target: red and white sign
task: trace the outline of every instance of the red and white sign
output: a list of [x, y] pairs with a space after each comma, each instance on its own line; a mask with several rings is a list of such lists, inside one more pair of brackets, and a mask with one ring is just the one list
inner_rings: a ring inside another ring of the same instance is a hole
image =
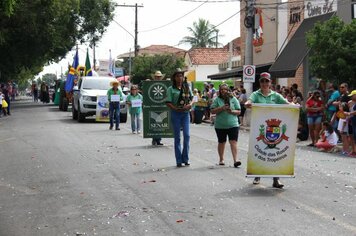
[[255, 66], [253, 65], [244, 65], [243, 68], [243, 82], [250, 82], [254, 83], [255, 81]]

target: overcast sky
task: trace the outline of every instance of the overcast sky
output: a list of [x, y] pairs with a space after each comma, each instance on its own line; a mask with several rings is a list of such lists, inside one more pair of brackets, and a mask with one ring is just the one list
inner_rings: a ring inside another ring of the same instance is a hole
[[[219, 34], [224, 36], [219, 38], [219, 43], [226, 44], [235, 38], [240, 36], [240, 14], [236, 14], [240, 9], [240, 2], [236, 0], [209, 0], [205, 2], [197, 0], [192, 0], [188, 1], [182, 0], [145, 0], [139, 1], [127, 0], [123, 1], [117, 0], [113, 0], [120, 5], [135, 5], [135, 3], [143, 7], [138, 7], [138, 44], [142, 48], [152, 45], [167, 45], [189, 50], [189, 45], [178, 45], [179, 41], [185, 36], [190, 36], [187, 27], [192, 27], [193, 22], [197, 22], [199, 18], [207, 20], [214, 25], [218, 25]], [[113, 58], [118, 55], [134, 49], [135, 7], [124, 7], [116, 6], [115, 13], [114, 22], [111, 23], [106, 32], [96, 47], [96, 59], [109, 59], [109, 50], [111, 50]], [[60, 63], [45, 67], [45, 69], [40, 75], [47, 73], [53, 73], [59, 76], [61, 72], [61, 69], [64, 74], [68, 64], [72, 64], [74, 51], [68, 53], [66, 59], [63, 59]], [[79, 45], [79, 61], [81, 65], [85, 65], [85, 57], [87, 45]], [[93, 53], [91, 48], [89, 54], [91, 62]]]

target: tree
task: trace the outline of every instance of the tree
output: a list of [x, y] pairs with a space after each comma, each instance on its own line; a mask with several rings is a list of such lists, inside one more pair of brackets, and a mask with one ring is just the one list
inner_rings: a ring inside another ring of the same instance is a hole
[[56, 74], [48, 73], [44, 75], [43, 74], [41, 81], [46, 83], [47, 85], [51, 85], [55, 83], [55, 81], [57, 78]]
[[32, 76], [38, 74], [46, 63], [59, 61], [66, 56], [67, 52], [71, 50], [77, 42], [97, 40], [102, 36], [113, 17], [114, 5], [112, 0], [53, 0], [49, 1], [37, 0], [16, 0], [12, 14], [8, 16], [0, 9], [0, 56], [0, 80], [4, 81], [10, 79], [15, 80], [24, 78], [19, 77], [21, 71], [25, 71]]
[[9, 16], [13, 13], [15, 4], [16, 2], [16, 0], [2, 0], [2, 3], [0, 5], [0, 13], [1, 11], [4, 15]]
[[156, 55], [152, 56], [145, 55], [139, 56], [134, 58], [132, 71], [133, 77], [133, 84], [139, 84], [142, 80], [151, 79], [151, 76], [155, 71], [160, 70], [164, 74], [166, 74], [166, 78], [173, 74], [176, 69], [184, 67], [184, 59], [170, 54], [164, 54], [160, 55]]
[[221, 45], [218, 41], [218, 31], [214, 25], [210, 24], [208, 20], [200, 19], [199, 20], [199, 21], [193, 23], [193, 27], [189, 27], [187, 28], [191, 35], [192, 36], [186, 36], [179, 42], [182, 43], [188, 43], [194, 48], [200, 47], [204, 48], [209, 47], [217, 47]]
[[310, 61], [311, 72], [316, 76], [322, 79], [338, 84], [342, 82], [347, 82], [349, 86], [355, 88], [356, 86], [356, 63], [354, 63], [356, 60], [356, 20], [354, 20], [349, 24], [344, 23], [341, 19], [335, 16], [328, 21], [323, 23], [324, 24], [318, 23], [307, 35], [307, 42], [309, 47], [311, 48]]

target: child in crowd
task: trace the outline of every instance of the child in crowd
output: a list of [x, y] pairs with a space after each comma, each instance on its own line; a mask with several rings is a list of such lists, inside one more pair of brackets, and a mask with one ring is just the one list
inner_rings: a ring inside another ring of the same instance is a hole
[[315, 145], [318, 149], [320, 151], [330, 151], [337, 145], [338, 137], [330, 123], [326, 121], [324, 121], [322, 125], [321, 136], [321, 137]]
[[337, 130], [338, 130], [341, 136], [343, 146], [341, 155], [349, 155], [349, 127], [348, 122], [349, 124], [349, 120], [346, 116], [346, 112], [349, 112], [348, 104], [344, 102], [339, 104], [339, 111], [335, 113], [334, 114], [330, 124], [332, 124], [337, 117], [339, 119], [338, 123], [338, 127]]
[[132, 133], [135, 133], [137, 130], [137, 134], [139, 134], [141, 132], [141, 128], [140, 115], [142, 111], [142, 103], [143, 97], [139, 92], [138, 94], [138, 89], [137, 85], [132, 85], [130, 90], [130, 94], [127, 96], [127, 100], [126, 102], [129, 106], [129, 111], [131, 118], [131, 125]]
[[4, 116], [8, 115], [7, 114], [7, 110], [8, 104], [5, 99], [5, 97], [0, 91], [0, 118], [3, 112]]

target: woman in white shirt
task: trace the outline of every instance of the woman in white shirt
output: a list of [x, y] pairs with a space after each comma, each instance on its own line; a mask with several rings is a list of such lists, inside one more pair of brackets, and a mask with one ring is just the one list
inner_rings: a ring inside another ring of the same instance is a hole
[[329, 151], [336, 146], [338, 141], [338, 137], [333, 128], [329, 122], [325, 121], [322, 125], [321, 137], [315, 145], [319, 150], [320, 151]]

